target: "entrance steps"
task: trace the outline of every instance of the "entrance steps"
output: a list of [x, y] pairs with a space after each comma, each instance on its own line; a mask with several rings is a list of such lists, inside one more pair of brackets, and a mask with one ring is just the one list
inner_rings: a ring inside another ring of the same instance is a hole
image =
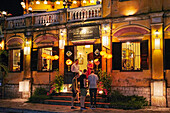
[[[56, 96], [52, 96], [52, 99], [47, 100], [46, 99], [44, 103], [46, 104], [59, 105], [64, 105], [71, 106], [71, 103], [72, 93], [61, 93], [61, 94]], [[107, 103], [105, 98], [104, 98], [97, 96], [96, 99], [97, 108], [108, 108], [110, 107], [110, 103]], [[90, 107], [90, 96], [86, 96], [85, 106], [88, 107]], [[79, 103], [76, 99], [76, 101], [74, 101], [74, 105], [76, 106], [80, 106], [80, 101]]]

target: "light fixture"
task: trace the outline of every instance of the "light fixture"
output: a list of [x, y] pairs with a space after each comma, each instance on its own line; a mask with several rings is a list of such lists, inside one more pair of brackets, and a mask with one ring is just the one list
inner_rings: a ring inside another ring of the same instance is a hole
[[157, 29], [155, 32], [155, 35], [159, 35], [160, 34]]
[[64, 49], [65, 44], [65, 40], [59, 40], [59, 47], [60, 49]]
[[23, 6], [24, 4], [25, 6], [25, 2], [24, 2], [19, 3]]
[[63, 31], [61, 31], [60, 34], [62, 37], [64, 35]]
[[38, 0], [36, 2], [36, 4], [40, 4], [40, 1]]
[[29, 7], [28, 10], [31, 11], [32, 11], [32, 7]]
[[103, 36], [102, 38], [102, 42], [103, 46], [107, 47], [108, 45], [109, 47], [109, 40], [108, 36]]
[[85, 48], [90, 48], [90, 45], [85, 45]]
[[126, 42], [127, 45], [130, 45], [130, 42]]
[[94, 0], [91, 0], [90, 3], [94, 3]]
[[82, 34], [86, 34], [87, 30], [86, 32], [86, 29], [84, 29], [80, 32], [82, 32]]
[[155, 49], [160, 49], [160, 38], [155, 38]]
[[100, 54], [102, 56], [103, 56], [107, 53], [105, 51], [101, 51]]
[[4, 15], [7, 15], [7, 12], [6, 11], [2, 11], [3, 16]]
[[61, 3], [58, 1], [56, 1], [56, 4], [59, 5]]
[[86, 0], [83, 0], [84, 5], [86, 2]]
[[26, 41], [24, 49], [24, 55], [29, 55], [30, 53], [30, 48], [29, 43], [30, 42]]
[[112, 54], [108, 54], [107, 56], [107, 60], [108, 59], [112, 58]]
[[44, 0], [44, 4], [47, 4], [47, 2], [48, 1]]
[[77, 4], [77, 1], [75, 0], [73, 2], [73, 4]]
[[100, 92], [99, 90], [99, 94], [103, 94], [103, 93], [102, 89]]

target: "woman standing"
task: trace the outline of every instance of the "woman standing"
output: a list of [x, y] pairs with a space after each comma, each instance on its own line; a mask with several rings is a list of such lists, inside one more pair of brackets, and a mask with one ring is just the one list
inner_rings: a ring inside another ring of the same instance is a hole
[[87, 69], [86, 78], [89, 78], [87, 77], [91, 74], [91, 70], [93, 69], [93, 64], [90, 59], [89, 61], [88, 59]]

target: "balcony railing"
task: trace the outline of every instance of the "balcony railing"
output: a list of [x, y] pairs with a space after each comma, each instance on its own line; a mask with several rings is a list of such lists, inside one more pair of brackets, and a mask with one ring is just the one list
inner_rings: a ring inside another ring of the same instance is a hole
[[74, 21], [83, 20], [92, 19], [101, 18], [102, 17], [101, 14], [101, 4], [97, 4], [99, 5], [89, 6], [76, 8], [72, 9], [68, 9], [67, 11], [68, 17], [68, 21]]
[[[101, 4], [98, 5], [90, 6], [74, 8], [72, 9], [67, 9], [67, 12], [64, 11], [66, 10], [61, 9], [56, 11], [41, 13], [33, 14], [35, 13], [30, 14], [22, 15], [24, 16], [11, 17], [7, 18], [7, 29], [22, 28], [28, 26], [26, 27], [33, 26], [40, 26], [44, 25], [57, 24], [59, 23], [68, 21], [69, 22], [73, 21], [82, 20], [92, 19], [101, 18]], [[68, 19], [66, 21], [66, 14]]]

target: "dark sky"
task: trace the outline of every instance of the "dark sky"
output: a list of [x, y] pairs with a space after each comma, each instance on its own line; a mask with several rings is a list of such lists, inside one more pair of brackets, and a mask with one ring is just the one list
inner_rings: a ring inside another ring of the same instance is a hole
[[0, 11], [7, 11], [7, 12], [12, 14], [12, 16], [18, 16], [23, 14], [23, 10], [21, 5], [19, 4], [24, 0], [0, 0]]

